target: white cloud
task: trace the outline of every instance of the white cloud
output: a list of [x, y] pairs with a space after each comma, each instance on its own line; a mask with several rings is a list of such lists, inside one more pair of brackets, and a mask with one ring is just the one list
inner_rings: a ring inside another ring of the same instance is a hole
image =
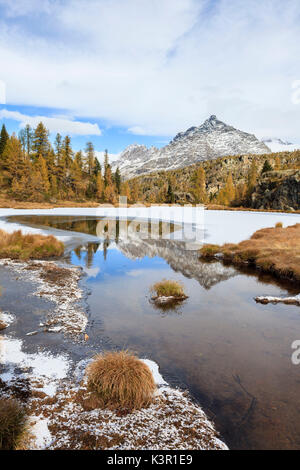
[[[95, 151], [96, 156], [102, 166], [104, 162], [104, 156], [105, 152], [103, 151]], [[115, 161], [119, 158], [120, 154], [121, 153], [115, 154], [109, 153], [108, 155], [109, 159], [109, 163], [111, 163]]]
[[[147, 135], [148, 131], [143, 128], [139, 126], [134, 126], [128, 129], [129, 134], [130, 133], [136, 135]], [[150, 134], [151, 136], [151, 131]]]
[[39, 122], [43, 122], [50, 132], [54, 133], [59, 132], [63, 134], [80, 135], [101, 135], [101, 131], [96, 123], [94, 124], [86, 122], [75, 121], [61, 117], [32, 116], [26, 115], [16, 111], [11, 111], [4, 109], [0, 111], [0, 119], [3, 118], [11, 119], [20, 122], [20, 127], [25, 127], [27, 123], [33, 127], [37, 126]]
[[198, 125], [212, 113], [236, 127], [255, 133], [259, 136], [272, 135], [295, 140], [299, 134], [298, 126], [300, 110], [291, 100], [291, 87], [293, 82], [300, 79], [299, 54], [300, 30], [299, 26], [300, 10], [299, 0], [265, 0], [244, 0], [242, 7], [240, 0], [91, 0], [49, 0], [44, 3], [36, 0], [17, 0], [13, 2], [0, 0], [0, 4], [6, 5], [0, 20], [0, 55], [2, 65], [0, 79], [7, 83], [7, 103], [44, 106], [67, 110], [78, 117], [99, 118], [124, 127], [137, 134], [172, 135], [192, 125]]
[[4, 83], [1, 79], [0, 81], [0, 104], [5, 104], [6, 102], [6, 86], [5, 81]]

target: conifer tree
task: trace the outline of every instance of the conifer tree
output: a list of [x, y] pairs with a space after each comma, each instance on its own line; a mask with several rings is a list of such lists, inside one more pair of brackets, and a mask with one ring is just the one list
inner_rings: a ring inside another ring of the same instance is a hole
[[71, 145], [71, 138], [67, 135], [66, 135], [62, 143], [62, 158], [64, 167], [68, 169], [72, 166], [73, 158], [73, 151]]
[[94, 172], [95, 160], [95, 153], [93, 144], [91, 142], [87, 142], [86, 147], [86, 163], [87, 171], [90, 177]]
[[98, 199], [102, 199], [103, 198], [104, 184], [101, 172], [98, 172], [96, 179], [96, 195]]
[[206, 183], [206, 176], [204, 168], [201, 165], [196, 171], [194, 175], [193, 182], [194, 180], [194, 193], [196, 200], [196, 202], [201, 203], [203, 203], [207, 202]]
[[167, 201], [166, 202], [170, 204], [174, 203], [175, 201], [175, 196], [173, 191], [172, 184], [171, 180], [169, 179], [168, 183], [167, 198], [166, 196]]
[[32, 156], [34, 161], [38, 160], [39, 156], [41, 156], [46, 159], [50, 148], [49, 136], [49, 132], [46, 128], [42, 122], [40, 122], [34, 131], [32, 139]]
[[45, 195], [48, 195], [50, 189], [50, 185], [48, 171], [46, 161], [44, 157], [40, 154], [36, 165], [37, 166], [37, 170], [39, 171], [41, 176], [41, 180], [42, 190]]
[[9, 135], [4, 124], [3, 123], [0, 135], [0, 157], [2, 156], [7, 142], [9, 138]]
[[117, 167], [114, 177], [115, 184], [117, 193], [118, 194], [120, 195], [121, 191], [121, 176], [120, 172], [119, 167]]
[[58, 162], [61, 157], [62, 151], [62, 138], [60, 134], [58, 133], [56, 134], [55, 143], [55, 151], [57, 160], [57, 164]]
[[235, 198], [236, 192], [235, 187], [233, 183], [232, 175], [233, 174], [229, 173], [226, 183], [225, 192], [226, 190], [226, 195], [228, 202], [228, 204], [232, 204], [231, 203]]
[[94, 170], [94, 174], [97, 178], [98, 173], [101, 173], [101, 165], [97, 157], [95, 159]]
[[33, 132], [33, 131], [30, 125], [28, 124], [27, 124], [24, 129], [21, 130], [19, 134], [19, 139], [20, 139], [24, 152], [28, 155], [26, 156], [30, 156], [32, 150]]
[[268, 172], [273, 170], [273, 168], [269, 162], [268, 160], [265, 160], [261, 173], [264, 174], [262, 173]]
[[256, 163], [254, 159], [253, 158], [250, 169], [248, 173], [247, 184], [247, 192], [248, 196], [250, 196], [256, 184], [258, 176], [258, 172]]

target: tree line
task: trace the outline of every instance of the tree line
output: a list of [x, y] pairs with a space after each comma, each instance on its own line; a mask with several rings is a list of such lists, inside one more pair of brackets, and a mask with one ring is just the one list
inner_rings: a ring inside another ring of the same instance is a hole
[[114, 173], [110, 165], [107, 149], [105, 153], [103, 169], [97, 158], [93, 144], [87, 141], [86, 149], [75, 152], [72, 148], [71, 138], [67, 135], [63, 138], [58, 132], [52, 145], [49, 139], [49, 132], [41, 121], [35, 129], [28, 125], [20, 131], [18, 136], [15, 134], [9, 135], [4, 124], [0, 134], [0, 191], [17, 200], [25, 201], [39, 201], [74, 200], [79, 201], [92, 200], [114, 204], [118, 202], [119, 195], [127, 196], [128, 201], [132, 203], [136, 202], [137, 193], [134, 187], [131, 191], [127, 182], [122, 182], [118, 167]]

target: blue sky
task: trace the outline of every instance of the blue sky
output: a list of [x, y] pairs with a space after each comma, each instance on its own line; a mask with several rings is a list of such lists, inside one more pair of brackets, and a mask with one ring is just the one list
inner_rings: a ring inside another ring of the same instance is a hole
[[[72, 141], [72, 145], [74, 150], [84, 149], [88, 141], [92, 141], [97, 151], [102, 152], [107, 148], [111, 156], [112, 162], [116, 156], [129, 145], [133, 143], [142, 144], [148, 146], [153, 146], [160, 147], [167, 144], [171, 140], [172, 136], [156, 136], [134, 135], [128, 132], [128, 128], [109, 124], [103, 120], [96, 119], [80, 118], [80, 122], [92, 122], [97, 125], [100, 131], [100, 135], [90, 134], [79, 135], [75, 133], [60, 130], [59, 125], [55, 131], [50, 133], [50, 139], [53, 143], [57, 131], [60, 131], [63, 135], [67, 134], [71, 135]], [[46, 117], [57, 116], [61, 114], [62, 110], [42, 107], [37, 107], [17, 105], [0, 105], [0, 111], [5, 110], [11, 113], [18, 112], [25, 116], [30, 116], [35, 118], [37, 116]], [[18, 134], [20, 130], [26, 122], [26, 120], [21, 122], [9, 117], [0, 119], [0, 124], [4, 122], [7, 129], [10, 134], [14, 132]], [[47, 123], [45, 119], [40, 120]]]
[[53, 135], [58, 132], [71, 134], [74, 149], [83, 148], [87, 140], [93, 141], [98, 152], [108, 149], [113, 158], [128, 145], [134, 143], [161, 146], [168, 142], [176, 133], [201, 123], [212, 114], [238, 128], [255, 134], [259, 137], [278, 137], [300, 143], [299, 129], [300, 113], [300, 0], [152, 0], [0, 0], [0, 123], [5, 122], [10, 131], [17, 131], [28, 122], [34, 126], [39, 118], [43, 118]]

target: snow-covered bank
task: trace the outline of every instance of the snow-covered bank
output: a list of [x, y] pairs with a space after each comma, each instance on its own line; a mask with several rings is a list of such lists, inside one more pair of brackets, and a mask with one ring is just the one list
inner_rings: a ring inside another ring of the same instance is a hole
[[[19, 209], [0, 209], [0, 228], [10, 232], [22, 228], [23, 233], [45, 233], [44, 230], [14, 223], [9, 222], [9, 216], [36, 215], [104, 217], [135, 218], [143, 220], [147, 220], [173, 222], [180, 224], [193, 224], [194, 227], [203, 232], [204, 242], [209, 243], [223, 244], [227, 242], [236, 243], [249, 238], [254, 232], [262, 228], [270, 227], [274, 226], [277, 222], [282, 222], [284, 227], [300, 222], [300, 214], [274, 213], [238, 211], [212, 211], [199, 208], [175, 206], [162, 206], [119, 208], [99, 206], [98, 208], [62, 208], [29, 210]], [[65, 232], [56, 234], [56, 237], [65, 242], [69, 240], [72, 234]]]
[[71, 336], [77, 339], [83, 334], [87, 324], [87, 318], [83, 310], [78, 304], [82, 297], [82, 292], [78, 285], [82, 272], [79, 267], [59, 266], [53, 262], [43, 261], [31, 261], [23, 262], [6, 259], [0, 259], [0, 266], [4, 266], [12, 269], [27, 280], [33, 282], [37, 289], [31, 294], [46, 299], [55, 303], [55, 308], [50, 311], [42, 324], [37, 325], [37, 331], [26, 333], [30, 335], [39, 331], [58, 332], [62, 332]]
[[57, 391], [62, 379], [66, 378], [70, 365], [68, 357], [64, 355], [55, 356], [45, 351], [38, 351], [35, 353], [24, 353], [22, 340], [13, 338], [8, 335], [0, 336], [0, 378], [5, 384], [4, 393], [6, 388], [15, 387], [21, 390], [23, 388], [25, 392], [44, 394], [53, 398]]
[[155, 449], [159, 450], [172, 449], [226, 450], [227, 446], [220, 440], [214, 427], [202, 409], [191, 401], [185, 392], [170, 387], [160, 374], [158, 365], [149, 359], [143, 359], [152, 372], [157, 388], [153, 402], [149, 407], [127, 414], [112, 411], [105, 409], [93, 409], [88, 405], [89, 393], [86, 388], [85, 369], [90, 360], [85, 360], [75, 366], [67, 355], [54, 355], [41, 350], [31, 354], [24, 352], [22, 341], [8, 336], [0, 336], [0, 388], [2, 397], [12, 397], [17, 392], [19, 398], [24, 398], [29, 415], [29, 431], [32, 438], [29, 442], [29, 449], [132, 449]]
[[255, 298], [255, 301], [259, 303], [265, 304], [272, 303], [274, 304], [281, 303], [288, 305], [295, 305], [300, 306], [300, 294], [299, 294], [295, 296], [284, 297], [264, 296], [259, 296]]

